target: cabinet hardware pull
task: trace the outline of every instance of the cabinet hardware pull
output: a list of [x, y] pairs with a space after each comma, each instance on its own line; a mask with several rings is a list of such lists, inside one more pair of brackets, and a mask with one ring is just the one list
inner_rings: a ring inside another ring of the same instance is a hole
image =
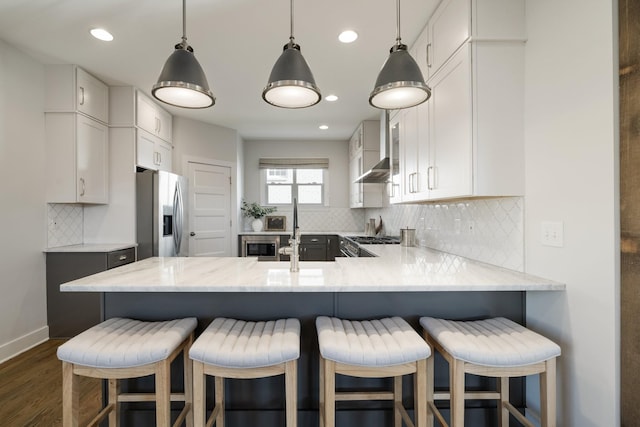
[[85, 182], [84, 178], [80, 178], [81, 188], [80, 196], [84, 196], [85, 195], [85, 191], [86, 187], [85, 186]]
[[[428, 180], [428, 184], [427, 186], [429, 190], [434, 190], [435, 177], [434, 173], [435, 171], [433, 166], [429, 166], [428, 169], [428, 174], [427, 178]], [[433, 175], [433, 179], [432, 181], [432, 177]], [[433, 184], [432, 182], [433, 180]]]
[[80, 105], [84, 105], [85, 101], [85, 91], [83, 87], [80, 87]]
[[427, 67], [430, 68], [431, 68], [432, 64], [431, 63], [431, 54], [430, 56], [431, 50], [431, 43], [428, 43], [426, 47], [426, 51]]
[[122, 261], [126, 260], [127, 258], [127, 256], [125, 255], [120, 255], [119, 260]]

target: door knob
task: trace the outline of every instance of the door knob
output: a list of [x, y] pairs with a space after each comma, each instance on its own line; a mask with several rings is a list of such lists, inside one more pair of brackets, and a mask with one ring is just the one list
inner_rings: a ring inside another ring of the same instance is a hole
[[192, 237], [196, 235], [196, 233], [194, 232], [190, 232], [190, 236]]

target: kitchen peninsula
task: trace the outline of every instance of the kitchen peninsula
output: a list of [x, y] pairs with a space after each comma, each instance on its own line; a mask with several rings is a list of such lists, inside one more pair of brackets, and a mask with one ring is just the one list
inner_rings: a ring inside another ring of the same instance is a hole
[[[489, 265], [439, 251], [396, 245], [367, 245], [366, 249], [378, 256], [374, 258], [337, 258], [335, 262], [300, 262], [300, 272], [290, 273], [288, 262], [259, 262], [254, 258], [151, 258], [63, 284], [61, 291], [104, 293], [104, 318], [123, 316], [149, 320], [194, 316], [199, 319], [199, 332], [215, 317], [232, 317], [253, 320], [293, 317], [299, 318], [302, 324], [298, 387], [299, 425], [317, 426], [318, 388], [318, 349], [314, 321], [319, 314], [358, 319], [397, 315], [405, 318], [418, 329], [417, 319], [424, 315], [460, 319], [503, 316], [520, 323], [525, 322], [525, 300], [527, 292], [564, 291], [564, 284]], [[228, 382], [227, 417], [231, 425], [260, 425], [269, 427], [281, 425], [284, 404], [280, 399], [281, 394], [269, 392], [282, 386], [282, 378], [274, 377], [249, 382], [235, 381]], [[357, 411], [348, 403], [338, 406], [337, 423], [342, 426], [365, 425], [375, 427], [390, 425], [390, 413], [384, 403], [369, 403], [367, 411]], [[493, 406], [479, 405], [469, 409], [469, 426], [493, 425]], [[151, 411], [131, 406], [124, 425], [138, 425], [153, 415]], [[524, 404], [524, 380], [517, 380], [512, 383], [513, 402], [520, 408]], [[447, 371], [443, 360], [436, 359], [436, 385], [447, 383]], [[473, 378], [468, 381], [468, 385], [490, 387], [485, 379]], [[337, 387], [349, 387], [356, 380], [340, 376]], [[408, 387], [405, 393], [406, 405], [412, 408], [412, 393]], [[371, 380], [374, 387], [391, 384], [386, 380]], [[129, 387], [145, 387], [140, 381], [129, 383]]]

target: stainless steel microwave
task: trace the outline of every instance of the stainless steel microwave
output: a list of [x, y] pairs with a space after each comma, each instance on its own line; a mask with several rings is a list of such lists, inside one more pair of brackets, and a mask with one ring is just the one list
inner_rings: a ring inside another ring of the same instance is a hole
[[278, 252], [280, 244], [279, 243], [280, 240], [279, 235], [243, 235], [241, 239], [241, 256], [246, 257], [257, 257], [259, 261], [279, 261], [280, 257]]

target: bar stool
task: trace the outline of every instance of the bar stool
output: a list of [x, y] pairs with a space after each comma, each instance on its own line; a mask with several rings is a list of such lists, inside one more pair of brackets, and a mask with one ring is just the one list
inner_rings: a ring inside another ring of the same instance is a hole
[[[300, 322], [296, 319], [283, 319], [272, 321], [250, 322], [225, 318], [216, 318], [198, 338], [193, 345], [189, 353], [193, 362], [194, 388], [194, 421], [196, 427], [212, 426], [215, 422], [216, 427], [224, 427], [225, 400], [224, 395], [224, 378], [253, 379], [285, 374], [286, 415], [286, 427], [297, 427], [297, 360], [300, 354]], [[205, 384], [206, 375], [215, 376], [215, 405], [209, 418], [206, 417], [205, 401], [206, 397]]]
[[[175, 400], [184, 401], [185, 405], [173, 426], [181, 425], [185, 420], [188, 427], [192, 425], [192, 418], [189, 414], [192, 401], [191, 364], [186, 352], [193, 341], [193, 332], [197, 324], [196, 318], [189, 318], [158, 322], [146, 322], [124, 318], [111, 318], [81, 333], [60, 346], [57, 351], [58, 358], [62, 361], [63, 379], [63, 427], [77, 427], [79, 423], [79, 376], [98, 378], [108, 380], [108, 403], [88, 425], [97, 424], [108, 415], [110, 427], [119, 426], [119, 414], [120, 402], [156, 401], [156, 427], [169, 427], [171, 422], [170, 401]], [[155, 393], [120, 393], [120, 379], [144, 377], [150, 375], [155, 375]], [[184, 361], [184, 394], [172, 394], [170, 383], [170, 363], [183, 351]]]
[[[452, 321], [422, 316], [420, 323], [424, 329], [424, 339], [441, 354], [449, 362], [450, 393], [434, 393], [433, 366], [433, 358], [427, 362], [428, 376], [427, 404], [443, 426], [447, 425], [442, 415], [435, 406], [434, 400], [443, 400], [450, 399], [451, 411], [451, 427], [464, 427], [464, 418], [465, 399], [498, 399], [499, 421], [500, 427], [509, 427], [509, 413], [525, 426], [533, 427], [532, 423], [523, 416], [509, 401], [509, 378], [540, 374], [541, 423], [542, 427], [554, 427], [556, 423], [556, 359], [561, 353], [560, 347], [550, 340], [512, 321], [502, 317], [476, 321]], [[498, 391], [492, 392], [465, 392], [465, 373], [489, 377], [499, 378]]]
[[[400, 427], [403, 420], [410, 427], [425, 427], [427, 422], [426, 393], [426, 360], [431, 354], [430, 348], [413, 328], [400, 317], [385, 318], [377, 320], [355, 321], [343, 320], [338, 318], [321, 316], [316, 319], [320, 352], [320, 427], [335, 427], [335, 401], [368, 400], [392, 400], [394, 404], [394, 421], [396, 427]], [[383, 392], [336, 392], [335, 387], [335, 378], [336, 374], [365, 378], [394, 378], [393, 391]], [[410, 418], [402, 403], [402, 375], [414, 374], [414, 412], [415, 424]]]

